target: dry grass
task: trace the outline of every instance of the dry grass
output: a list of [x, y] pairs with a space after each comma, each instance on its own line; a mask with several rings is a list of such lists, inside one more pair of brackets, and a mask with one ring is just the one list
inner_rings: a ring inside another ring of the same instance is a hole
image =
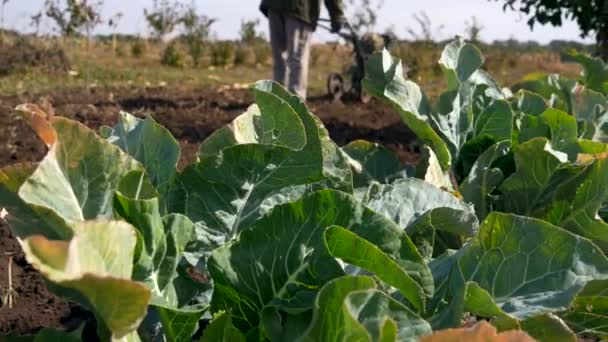
[[6, 288], [0, 288], [0, 310], [7, 308], [12, 310], [16, 302], [15, 298], [16, 296], [16, 292], [13, 287], [12, 267], [13, 257], [13, 253], [4, 253], [8, 256], [7, 275], [7, 284]]
[[[63, 71], [49, 72], [36, 69], [29, 69], [0, 78], [0, 94], [17, 94], [25, 92], [40, 93], [48, 92], [58, 88], [120, 86], [148, 87], [146, 86], [193, 87], [210, 86], [214, 87], [248, 83], [271, 77], [271, 62], [268, 56], [261, 57], [262, 62], [234, 66], [230, 60], [225, 67], [214, 67], [209, 65], [211, 46], [206, 50], [202, 59], [202, 66], [193, 68], [189, 62], [182, 68], [167, 67], [160, 64], [160, 57], [166, 44], [143, 41], [143, 51], [139, 57], [132, 54], [133, 42], [119, 41], [117, 49], [113, 51], [111, 42], [95, 42], [89, 46], [84, 39], [44, 39], [33, 43], [48, 46], [61, 46], [71, 62], [71, 70], [67, 72]], [[519, 53], [493, 48], [483, 48], [486, 59], [485, 67], [503, 86], [510, 86], [532, 72], [559, 73], [574, 78], [580, 71], [579, 67], [561, 63], [556, 53], [545, 51]], [[392, 48], [392, 52], [400, 57], [411, 70], [410, 75], [432, 99], [445, 89], [442, 72], [437, 62], [441, 52], [441, 47], [434, 44], [422, 43], [400, 43]], [[311, 55], [310, 92], [312, 96], [324, 94], [327, 74], [331, 72], [345, 72], [352, 63], [352, 52], [348, 46], [333, 44], [322, 44], [313, 46]], [[184, 48], [180, 46], [180, 51], [188, 61]], [[269, 53], [266, 46], [262, 53]]]

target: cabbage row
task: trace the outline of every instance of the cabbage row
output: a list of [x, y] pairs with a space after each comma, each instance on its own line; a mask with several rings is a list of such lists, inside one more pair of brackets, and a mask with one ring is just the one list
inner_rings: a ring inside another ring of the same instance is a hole
[[[372, 95], [390, 104], [424, 145], [418, 166], [405, 168], [391, 151], [374, 143], [359, 140], [338, 148], [320, 121], [300, 99], [271, 81], [258, 82], [250, 88], [256, 103], [228, 125], [215, 132], [201, 144], [196, 161], [181, 171], [176, 170], [181, 148], [169, 131], [148, 117], [144, 120], [123, 112], [115, 127], [104, 127], [97, 133], [77, 122], [60, 117], [49, 118], [33, 105], [18, 107], [49, 149], [42, 162], [12, 165], [0, 170], [0, 204], [9, 214], [5, 217], [20, 240], [28, 262], [43, 275], [52, 291], [92, 312], [95, 335], [104, 341], [415, 341], [438, 330], [462, 326], [464, 320], [487, 320], [499, 331], [520, 329], [539, 341], [574, 341], [578, 333], [608, 339], [608, 225], [603, 219], [608, 196], [608, 68], [598, 60], [572, 53], [567, 58], [583, 65], [585, 72], [577, 81], [555, 75], [531, 77], [511, 90], [502, 88], [482, 67], [484, 58], [476, 47], [459, 39], [447, 45], [440, 59], [448, 89], [432, 105], [418, 85], [403, 78], [402, 65], [386, 51], [369, 58], [364, 88]], [[82, 329], [65, 333], [44, 329], [37, 338], [83, 339]]]

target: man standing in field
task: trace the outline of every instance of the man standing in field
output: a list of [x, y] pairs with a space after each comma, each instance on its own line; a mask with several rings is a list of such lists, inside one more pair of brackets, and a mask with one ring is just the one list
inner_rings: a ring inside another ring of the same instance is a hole
[[[310, 38], [316, 27], [320, 12], [321, 0], [262, 0], [260, 9], [268, 17], [270, 30], [270, 39], [272, 47], [273, 61], [273, 79], [284, 85], [291, 91], [299, 95], [302, 99], [306, 99], [310, 49]], [[337, 33], [342, 28], [344, 21], [342, 5], [342, 0], [324, 0], [330, 15], [332, 31]]]

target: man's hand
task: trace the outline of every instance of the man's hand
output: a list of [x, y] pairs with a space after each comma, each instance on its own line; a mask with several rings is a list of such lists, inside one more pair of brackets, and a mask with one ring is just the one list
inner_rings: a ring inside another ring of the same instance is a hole
[[345, 18], [341, 16], [340, 17], [332, 18], [331, 23], [331, 32], [333, 33], [337, 33], [341, 31], [345, 24]]

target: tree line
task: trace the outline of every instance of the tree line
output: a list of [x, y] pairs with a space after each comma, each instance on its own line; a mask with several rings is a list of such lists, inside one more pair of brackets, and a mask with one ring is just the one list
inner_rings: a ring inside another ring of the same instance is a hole
[[[518, 11], [526, 15], [529, 26], [533, 29], [537, 24], [546, 25], [561, 26], [565, 20], [573, 20], [579, 25], [581, 38], [594, 36], [597, 44], [597, 54], [608, 61], [608, 0], [488, 0], [492, 2], [503, 2], [503, 9]], [[144, 17], [155, 38], [161, 40], [181, 27], [190, 52], [196, 55], [202, 48], [202, 44], [211, 36], [211, 27], [216, 20], [198, 12], [194, 3], [186, 6], [175, 0], [154, 0], [151, 7], [144, 9]], [[105, 0], [45, 0], [43, 8], [31, 17], [33, 25], [38, 31], [42, 18], [49, 18], [63, 36], [83, 35], [90, 36], [93, 29], [104, 22], [115, 32], [124, 14], [118, 12], [104, 20], [100, 14]], [[371, 0], [347, 0], [354, 10], [351, 21], [355, 26], [370, 29], [377, 21], [377, 11], [380, 5], [374, 6]], [[241, 35], [254, 39], [260, 38], [255, 29], [256, 21], [243, 22]], [[0, 0], [0, 28], [4, 23], [4, 8], [10, 0]]]

